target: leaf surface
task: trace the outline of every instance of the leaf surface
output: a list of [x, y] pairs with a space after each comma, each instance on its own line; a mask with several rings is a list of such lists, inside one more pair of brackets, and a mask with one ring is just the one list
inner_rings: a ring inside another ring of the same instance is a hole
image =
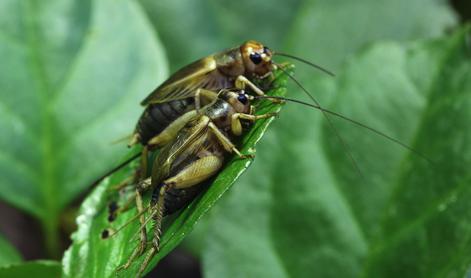
[[122, 146], [111, 142], [131, 133], [140, 109], [138, 102], [160, 82], [166, 74], [166, 62], [162, 48], [139, 7], [135, 3], [122, 0], [102, 0], [74, 1], [70, 0], [34, 1], [5, 0], [0, 5], [0, 54], [3, 58], [0, 77], [0, 128], [5, 131], [0, 138], [0, 197], [40, 219], [45, 229], [49, 249], [56, 249], [57, 223], [60, 211], [89, 186], [91, 182], [119, 159]]
[[0, 267], [0, 277], [17, 278], [31, 277], [33, 275], [37, 278], [57, 278], [61, 277], [61, 266], [59, 262], [53, 261], [30, 261], [26, 262]]
[[203, 253], [204, 268], [206, 277], [231, 277], [239, 273], [254, 277], [464, 277], [470, 267], [471, 260], [467, 253], [471, 246], [470, 198], [471, 166], [471, 49], [469, 43], [469, 28], [465, 28], [448, 37], [406, 44], [396, 43], [379, 43], [350, 58], [329, 88], [334, 95], [330, 109], [369, 125], [400, 140], [431, 159], [432, 163], [351, 123], [331, 118], [334, 125], [345, 141], [361, 172], [356, 171], [329, 125], [317, 114], [301, 107], [287, 107], [273, 127], [259, 146], [259, 157], [264, 163], [256, 164], [215, 210], [210, 220], [205, 239]]

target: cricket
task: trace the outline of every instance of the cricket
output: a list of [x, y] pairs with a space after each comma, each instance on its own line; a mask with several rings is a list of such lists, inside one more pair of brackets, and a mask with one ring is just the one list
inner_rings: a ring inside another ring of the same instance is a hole
[[[163, 218], [185, 207], [202, 191], [201, 184], [217, 174], [223, 168], [228, 155], [232, 154], [241, 159], [252, 159], [254, 154], [242, 154], [234, 142], [255, 121], [272, 117], [277, 114], [272, 113], [255, 115], [256, 107], [252, 104], [255, 99], [264, 99], [276, 103], [292, 102], [311, 107], [321, 111], [332, 129], [336, 130], [329, 117], [338, 117], [368, 130], [397, 144], [426, 159], [428, 159], [402, 142], [366, 125], [323, 107], [291, 74], [284, 69], [284, 65], [275, 63], [272, 58], [276, 55], [292, 58], [312, 66], [332, 76], [331, 72], [317, 65], [292, 55], [274, 51], [256, 41], [247, 41], [241, 45], [203, 58], [184, 67], [172, 75], [140, 103], [145, 107], [130, 138], [129, 147], [140, 143], [143, 147], [142, 152], [132, 157], [111, 171], [108, 175], [140, 156], [140, 165], [133, 175], [114, 187], [119, 190], [129, 185], [133, 187], [135, 192], [133, 196], [137, 213], [125, 226], [139, 218], [139, 242], [125, 264], [118, 267], [117, 272], [129, 268], [139, 256], [146, 256], [135, 277], [142, 276], [155, 254], [159, 252]], [[284, 97], [268, 96], [259, 84], [265, 80], [269, 90], [276, 70], [289, 77], [314, 103], [309, 103], [294, 99]], [[348, 147], [344, 145], [345, 151], [360, 175], [362, 175], [353, 157], [349, 154]], [[151, 221], [153, 222], [150, 245], [146, 225]], [[150, 202], [147, 207], [143, 202], [145, 194], [150, 194]], [[148, 161], [150, 152], [158, 152], [153, 161]], [[341, 136], [336, 132], [339, 141], [343, 144]], [[124, 226], [116, 230], [110, 237], [121, 230]], [[117, 215], [113, 208], [113, 218]]]

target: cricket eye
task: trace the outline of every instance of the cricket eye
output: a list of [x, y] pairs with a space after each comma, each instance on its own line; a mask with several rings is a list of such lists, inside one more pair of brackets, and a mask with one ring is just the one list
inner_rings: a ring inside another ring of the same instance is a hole
[[254, 64], [258, 64], [262, 62], [262, 56], [258, 53], [255, 52], [251, 53], [249, 57], [250, 57], [250, 59]]
[[240, 102], [245, 105], [246, 104], [247, 104], [248, 99], [246, 95], [244, 94], [240, 94], [237, 98], [239, 102]]

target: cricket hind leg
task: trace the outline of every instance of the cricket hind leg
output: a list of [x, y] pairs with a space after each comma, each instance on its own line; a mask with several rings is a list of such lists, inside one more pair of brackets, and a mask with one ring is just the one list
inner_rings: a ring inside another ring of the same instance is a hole
[[135, 199], [137, 211], [139, 216], [140, 227], [139, 234], [140, 235], [139, 240], [139, 245], [135, 248], [133, 252], [125, 264], [117, 268], [117, 272], [123, 269], [127, 269], [132, 264], [135, 259], [144, 253], [147, 246], [147, 238], [146, 221], [144, 212], [145, 210], [143, 205], [142, 194], [150, 188], [151, 184], [151, 179], [149, 178], [140, 182], [136, 186]]
[[[137, 184], [142, 181], [146, 177], [147, 173], [148, 157], [148, 147], [145, 145], [140, 155], [141, 159], [139, 168], [133, 171], [131, 175], [119, 183], [111, 186], [108, 189], [108, 191], [113, 192], [122, 192], [126, 187]], [[113, 221], [122, 213], [126, 211], [131, 208], [132, 200], [136, 198], [136, 193], [131, 196], [132, 197], [125, 196], [126, 200], [125, 199], [124, 204], [118, 207], [117, 205], [117, 201], [112, 201], [109, 205], [109, 213], [108, 218], [109, 222]]]
[[154, 223], [153, 230], [152, 246], [149, 250], [138, 272], [137, 277], [142, 276], [155, 254], [160, 251], [160, 244], [162, 232], [162, 221], [165, 213], [166, 205], [165, 197], [168, 191], [172, 189], [186, 189], [198, 185], [217, 173], [222, 168], [223, 162], [223, 157], [220, 155], [211, 154], [200, 158], [191, 163], [174, 176], [167, 179], [159, 186], [154, 188], [151, 203], [152, 207], [153, 223]]

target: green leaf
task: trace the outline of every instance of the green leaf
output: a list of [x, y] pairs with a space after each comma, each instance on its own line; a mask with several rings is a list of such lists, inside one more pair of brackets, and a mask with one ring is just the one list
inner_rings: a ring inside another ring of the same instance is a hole
[[[116, 275], [116, 268], [125, 263], [137, 245], [135, 237], [139, 227], [139, 223], [136, 219], [133, 224], [119, 232], [116, 236], [106, 239], [100, 237], [105, 228], [112, 232], [136, 215], [134, 207], [121, 215], [110, 225], [107, 219], [108, 215], [107, 206], [113, 199], [113, 193], [109, 191], [110, 186], [115, 185], [132, 174], [137, 165], [133, 164], [114, 174], [110, 178], [103, 181], [85, 201], [82, 205], [80, 215], [77, 219], [79, 230], [72, 235], [73, 243], [67, 252], [63, 260], [65, 274], [69, 277], [112, 277]], [[253, 160], [232, 158], [214, 180], [206, 191], [198, 196], [189, 206], [180, 212], [164, 231], [162, 239], [161, 249], [152, 262], [152, 267], [179, 244], [192, 230], [196, 224], [249, 166]], [[265, 132], [273, 118], [257, 121], [242, 139], [240, 143], [242, 153], [247, 153], [252, 151]], [[286, 76], [281, 76], [276, 79], [272, 90], [267, 93], [273, 95], [285, 95]], [[257, 107], [257, 114], [279, 111], [280, 105], [267, 101], [262, 101]], [[145, 256], [141, 256], [129, 269], [119, 274], [129, 276], [137, 272]]]
[[[244, 40], [253, 39], [260, 41], [276, 50], [286, 51], [336, 69], [346, 56], [354, 52], [368, 43], [381, 39], [409, 40], [419, 37], [436, 37], [442, 34], [444, 30], [455, 25], [456, 17], [443, 0], [363, 0], [351, 1], [329, 0], [256, 1], [244, 0], [239, 1], [223, 0], [182, 0], [178, 1], [166, 0], [157, 1], [149, 0], [140, 0], [156, 30], [161, 34], [163, 43], [168, 51], [172, 70], [176, 70], [192, 61], [217, 51], [238, 45]], [[308, 71], [312, 78], [312, 72]]]
[[60, 263], [55, 261], [31, 261], [22, 263], [16, 264], [3, 267], [0, 267], [0, 277], [17, 278], [31, 277], [33, 276], [36, 278], [57, 278], [61, 277], [61, 272]]
[[471, 263], [471, 202], [471, 121], [471, 52], [469, 27], [451, 36], [437, 40], [406, 44], [396, 43], [379, 43], [350, 58], [335, 80], [326, 86], [335, 96], [330, 108], [399, 139], [434, 161], [429, 163], [419, 156], [347, 122], [331, 118], [336, 128], [346, 142], [364, 177], [360, 176], [346, 155], [344, 149], [322, 116], [305, 108], [288, 105], [258, 147], [258, 161], [214, 210], [204, 243], [203, 258], [205, 277], [233, 277], [241, 274], [251, 277], [465, 277]]
[[[283, 39], [290, 31], [290, 27], [296, 16], [301, 0], [294, 0], [287, 2], [283, 0], [259, 1], [242, 0], [238, 1], [184, 0], [179, 1], [165, 0], [158, 1], [148, 0], [140, 0], [156, 30], [161, 34], [163, 44], [166, 46], [171, 64], [171, 69], [176, 70], [199, 58], [240, 44], [245, 40], [254, 39], [261, 41], [268, 45], [275, 47], [281, 47]], [[175, 24], [175, 19], [184, 18], [186, 20], [178, 20], [178, 24]]]
[[378, 40], [393, 40], [406, 41], [418, 38], [438, 37], [442, 35], [443, 31], [455, 25], [457, 20], [455, 15], [444, 0], [399, 0], [395, 1], [379, 0], [344, 1], [338, 0], [309, 0], [304, 2], [286, 41], [288, 48], [291, 52], [334, 69], [338, 68], [348, 55], [353, 53], [369, 44]]
[[11, 243], [7, 241], [4, 237], [0, 235], [0, 250], [2, 250], [0, 253], [0, 267], [6, 265], [19, 262], [22, 260], [21, 256], [19, 253]]
[[0, 79], [0, 128], [4, 131], [0, 139], [0, 197], [40, 219], [45, 227], [49, 249], [58, 249], [55, 242], [58, 217], [61, 210], [89, 186], [92, 181], [117, 161], [122, 154], [122, 146], [112, 142], [132, 132], [134, 124], [140, 112], [139, 101], [161, 81], [166, 73], [166, 63], [163, 51], [141, 10], [134, 2], [122, 0], [100, 0], [80, 1], [76, 0], [26, 1], [7, 0], [0, 3], [0, 53], [2, 60]]

